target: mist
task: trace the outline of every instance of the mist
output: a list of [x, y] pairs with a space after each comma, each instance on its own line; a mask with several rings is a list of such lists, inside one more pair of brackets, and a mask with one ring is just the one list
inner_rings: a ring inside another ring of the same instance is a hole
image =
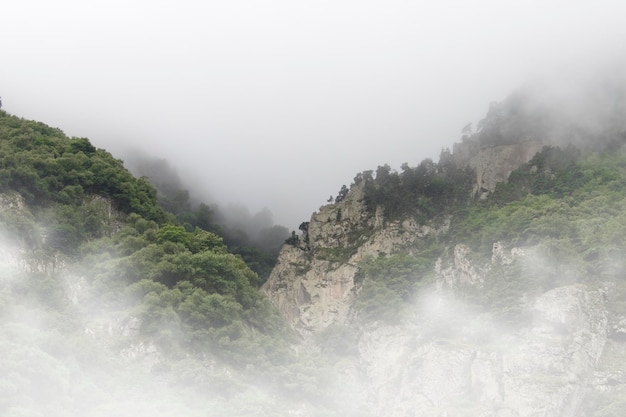
[[241, 204], [233, 203], [223, 205], [211, 195], [209, 191], [197, 183], [185, 183], [178, 170], [165, 159], [152, 156], [139, 149], [129, 150], [125, 154], [124, 161], [125, 167], [138, 177], [146, 177], [153, 185], [157, 191], [157, 197], [162, 207], [169, 212], [175, 215], [178, 221], [184, 224], [191, 212], [202, 213], [204, 217], [202, 226], [220, 234], [231, 248], [243, 246], [254, 246], [276, 257], [289, 233], [289, 228], [274, 223], [274, 215], [266, 206], [255, 213], [250, 212], [249, 208]]
[[561, 77], [602, 59], [621, 55], [624, 48], [623, 2], [606, 0], [598, 2], [474, 2], [448, 1], [429, 4], [401, 1], [286, 2], [278, 0], [262, 3], [247, 1], [198, 3], [193, 1], [148, 3], [115, 1], [97, 5], [67, 0], [51, 3], [39, 0], [7, 3], [0, 30], [3, 61], [0, 71], [0, 90], [7, 112], [62, 128], [69, 136], [88, 137], [94, 144], [123, 157], [128, 146], [145, 149], [151, 154], [168, 160], [186, 182], [195, 184], [224, 206], [234, 203], [256, 213], [266, 208], [273, 213], [275, 223], [294, 229], [358, 172], [386, 163], [397, 169], [404, 162], [414, 165], [425, 158], [434, 158], [458, 139], [465, 124], [478, 122], [493, 100], [501, 100], [532, 77]]
[[[289, 403], [281, 392], [260, 381], [255, 385], [227, 366], [207, 358], [203, 360], [187, 350], [175, 356], [165, 351], [158, 341], [138, 337], [140, 323], [137, 306], [144, 295], [136, 289], [123, 291], [118, 280], [99, 281], [92, 276], [82, 274], [76, 264], [67, 263], [58, 269], [34, 255], [31, 250], [12, 238], [3, 227], [0, 233], [0, 358], [0, 413], [7, 417], [71, 417], [75, 416], [106, 417], [124, 417], [223, 416], [254, 415], [256, 408], [271, 407], [278, 412]], [[162, 321], [159, 331], [162, 336], [171, 332], [180, 333], [179, 324], [168, 329]]]
[[[167, 181], [160, 186], [189, 190], [189, 205], [210, 204], [219, 220], [260, 239], [263, 231], [278, 225], [295, 229], [358, 173], [386, 163], [396, 169], [406, 162], [413, 166], [458, 141], [466, 124], [476, 127], [494, 102], [506, 101], [518, 88], [527, 98], [527, 116], [549, 110], [549, 134], [557, 144], [600, 133], [624, 131], [623, 119], [611, 119], [623, 110], [625, 91], [612, 88], [623, 81], [626, 5], [623, 1], [475, 2], [447, 1], [428, 4], [398, 0], [321, 2], [183, 1], [85, 3], [72, 0], [27, 0], [6, 4], [0, 18], [0, 94], [6, 112], [61, 128], [68, 136], [87, 137], [97, 148], [105, 148], [142, 176], [133, 153], [158, 161]], [[621, 252], [595, 277], [555, 264], [544, 257], [529, 256], [519, 275], [531, 280], [511, 289], [517, 301], [532, 304], [507, 306], [501, 294], [477, 288], [467, 301], [452, 290], [426, 286], [399, 326], [374, 325], [338, 358], [303, 346], [271, 352], [277, 356], [296, 356], [306, 364], [276, 365], [277, 375], [258, 370], [270, 350], [248, 357], [250, 363], [237, 370], [180, 348], [176, 332], [179, 315], [170, 308], [181, 290], [141, 281], [128, 286], [116, 276], [117, 257], [93, 247], [99, 257], [90, 272], [62, 268], [38, 270], [30, 265], [21, 241], [0, 230], [0, 408], [10, 416], [168, 416], [287, 415], [383, 415], [382, 410], [370, 408], [380, 397], [398, 400], [379, 405], [399, 414], [416, 392], [439, 409], [467, 415], [481, 415], [466, 406], [469, 395], [498, 407], [501, 374], [487, 359], [510, 364], [509, 388], [520, 380], [528, 382], [527, 403], [551, 392], [546, 382], [567, 382], [592, 372], [584, 366], [571, 376], [567, 353], [580, 353], [577, 346], [563, 344], [563, 327], [598, 351], [599, 343], [576, 326], [593, 322], [576, 308], [592, 303], [602, 332], [607, 332], [601, 280], [622, 277]], [[159, 331], [146, 338], [135, 327], [138, 316], [154, 320]], [[249, 339], [224, 337], [213, 340], [244, 352]], [[568, 287], [560, 306], [539, 291]], [[470, 370], [478, 391], [468, 391], [457, 369]], [[494, 298], [493, 311], [477, 309], [475, 301]], [[556, 351], [556, 361], [536, 364], [535, 358]], [[553, 376], [554, 367], [561, 373], [536, 383], [527, 375]], [[589, 291], [570, 284], [589, 279]], [[174, 346], [172, 357], [164, 358], [167, 343]], [[588, 230], [604, 230], [589, 219]], [[508, 296], [506, 282], [496, 289]], [[301, 396], [289, 403], [293, 392]]]

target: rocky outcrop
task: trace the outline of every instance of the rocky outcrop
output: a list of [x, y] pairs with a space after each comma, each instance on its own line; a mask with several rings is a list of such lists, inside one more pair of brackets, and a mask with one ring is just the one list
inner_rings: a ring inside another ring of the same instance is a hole
[[[437, 309], [422, 306], [415, 322], [395, 327], [380, 327], [364, 333], [359, 346], [361, 362], [368, 376], [371, 404], [376, 416], [393, 417], [409, 415], [422, 416], [462, 416], [507, 417], [553, 416], [568, 417], [580, 416], [586, 395], [594, 385], [594, 370], [602, 354], [607, 334], [607, 317], [603, 292], [579, 284], [551, 290], [539, 297], [533, 305], [534, 318], [530, 327], [518, 332], [506, 331], [488, 316], [467, 314], [450, 316], [457, 319], [439, 323], [440, 329], [432, 329], [429, 325]], [[440, 294], [439, 309], [462, 309], [454, 300]]]
[[[452, 245], [435, 264], [433, 285], [422, 289], [411, 313], [399, 324], [392, 326], [379, 323], [359, 325], [358, 352], [350, 364], [343, 363], [339, 376], [351, 389], [344, 394], [376, 417], [432, 416], [439, 417], [534, 417], [538, 416], [585, 417], [586, 400], [597, 393], [626, 393], [626, 369], [603, 369], [600, 365], [608, 353], [614, 355], [626, 350], [619, 339], [623, 326], [619, 318], [609, 319], [606, 306], [606, 289], [576, 284], [554, 288], [544, 293], [531, 296], [521, 294], [529, 321], [511, 327], [488, 310], [477, 310], [464, 305], [458, 294], [468, 288], [484, 289], [488, 274], [516, 264], [531, 263], [540, 258], [535, 249], [506, 246], [505, 242], [494, 242], [490, 259], [476, 256], [467, 245]], [[283, 247], [276, 267], [262, 289], [287, 320], [305, 339], [334, 323], [355, 325], [350, 308], [360, 293], [354, 278], [360, 263], [370, 257], [410, 250], [418, 240], [440, 235], [448, 231], [450, 220], [442, 220], [439, 224], [421, 225], [409, 220], [384, 224], [379, 213], [368, 214], [362, 203], [362, 195], [358, 189], [338, 204], [326, 205], [314, 214], [297, 243]]]
[[25, 206], [25, 202], [23, 197], [18, 193], [0, 193], [0, 210], [13, 210], [19, 212], [24, 210]]
[[[18, 193], [0, 193], [0, 272], [9, 279], [13, 277], [20, 272], [43, 272], [51, 268], [54, 261], [50, 256], [33, 256], [27, 249], [27, 245], [31, 243], [33, 233], [27, 233], [35, 229], [32, 225], [32, 215], [25, 202], [24, 198]], [[7, 227], [9, 221], [21, 225], [18, 227]]]
[[[447, 232], [451, 219], [440, 219], [438, 224], [419, 225], [412, 218], [386, 223], [381, 208], [374, 213], [366, 210], [363, 200], [363, 183], [352, 187], [344, 199], [337, 203], [322, 206], [305, 225], [298, 241], [284, 247], [280, 253], [276, 267], [262, 289], [291, 325], [303, 333], [320, 330], [335, 322], [345, 322], [350, 312], [350, 306], [356, 294], [354, 279], [359, 263], [370, 257], [391, 254], [402, 248], [408, 247], [417, 240]], [[474, 194], [482, 198], [494, 190], [497, 183], [506, 180], [512, 171], [528, 161], [546, 144], [542, 141], [529, 139], [515, 143], [485, 145], [472, 137], [462, 143], [455, 144], [453, 155], [457, 166], [468, 166], [476, 172]], [[458, 285], [473, 285], [481, 282], [483, 271], [467, 259], [467, 248], [461, 245], [454, 247], [452, 261], [447, 263], [439, 261], [434, 271], [449, 288]], [[502, 256], [495, 248], [493, 257]], [[508, 253], [509, 258], [516, 256]]]
[[453, 256], [446, 263], [440, 257], [435, 265], [435, 272], [438, 277], [438, 284], [447, 288], [455, 288], [464, 285], [477, 285], [482, 283], [483, 271], [473, 264], [468, 257], [470, 250], [466, 245], [459, 244], [455, 246], [453, 250]]
[[[67, 269], [67, 261], [61, 253], [49, 251], [42, 251], [41, 248], [46, 246], [47, 241], [50, 237], [50, 225], [45, 226], [38, 222], [30, 208], [21, 194], [15, 193], [0, 193], [0, 233], [6, 248], [10, 248], [11, 256], [4, 257], [14, 263], [18, 263], [20, 270], [26, 272], [51, 273], [55, 271]], [[83, 207], [93, 215], [97, 215], [101, 225], [102, 234], [109, 236], [124, 228], [126, 215], [115, 208], [113, 201], [109, 198], [98, 195], [89, 195], [84, 198]]]
[[268, 280], [261, 289], [291, 325], [303, 335], [323, 329], [333, 323], [347, 322], [352, 303], [356, 294], [355, 277], [359, 263], [370, 257], [389, 254], [427, 236], [445, 232], [449, 226], [449, 218], [436, 225], [419, 225], [413, 219], [383, 225], [382, 213], [369, 214], [362, 201], [363, 189], [354, 186], [345, 199], [338, 203], [324, 206], [314, 213], [304, 232], [296, 243], [284, 246], [279, 255], [277, 263]]
[[468, 166], [475, 170], [476, 176], [474, 194], [479, 197], [484, 197], [495, 190], [497, 183], [505, 181], [511, 172], [528, 161], [548, 143], [538, 140], [529, 140], [516, 143], [485, 146], [474, 140], [470, 140], [455, 144], [453, 148], [453, 155], [458, 166]]
[[[439, 417], [591, 417], [602, 408], [602, 397], [613, 407], [626, 395], [626, 320], [623, 315], [608, 314], [610, 283], [577, 284], [540, 277], [549, 261], [537, 247], [515, 247], [505, 242], [494, 242], [490, 257], [473, 253], [468, 244], [459, 244], [450, 232], [452, 219], [440, 217], [437, 223], [419, 224], [409, 218], [393, 222], [385, 221], [382, 211], [371, 212], [363, 205], [363, 190], [355, 185], [341, 202], [321, 207], [304, 227], [298, 241], [284, 247], [273, 272], [262, 289], [287, 320], [305, 339], [335, 323], [357, 327], [358, 349], [351, 362], [343, 362], [339, 378], [352, 390], [344, 396], [357, 402], [374, 417], [432, 416]], [[352, 307], [360, 294], [360, 284], [355, 281], [360, 264], [370, 258], [400, 253], [416, 253], [419, 241], [437, 237], [445, 248], [432, 269], [433, 285], [420, 284], [419, 297], [413, 308], [395, 325], [357, 321]], [[537, 140], [528, 139], [520, 142], [486, 146], [475, 141], [468, 141], [453, 148], [457, 165], [468, 165], [476, 171], [475, 196], [485, 197], [514, 170], [531, 159], [547, 143]], [[498, 305], [476, 307], [477, 299]], [[523, 279], [527, 276], [531, 285], [506, 280]], [[512, 312], [523, 318], [513, 322], [507, 314]]]

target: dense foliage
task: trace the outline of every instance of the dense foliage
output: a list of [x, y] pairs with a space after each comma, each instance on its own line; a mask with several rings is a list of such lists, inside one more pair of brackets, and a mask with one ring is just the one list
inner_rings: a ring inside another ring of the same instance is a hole
[[[295, 337], [259, 290], [260, 278], [245, 261], [261, 262], [262, 256], [248, 246], [234, 254], [222, 237], [212, 231], [208, 206], [168, 213], [159, 204], [157, 192], [145, 178], [136, 178], [108, 153], [91, 145], [87, 139], [67, 138], [60, 130], [0, 112], [0, 254], [25, 264], [19, 269], [0, 263], [0, 336], [13, 341], [0, 343], [0, 351], [6, 360], [0, 360], [0, 415], [20, 415], [20, 410], [54, 412], [68, 409], [67, 403], [80, 403], [75, 390], [83, 390], [86, 410], [75, 404], [74, 415], [116, 415], [117, 401], [105, 400], [110, 395], [119, 395], [114, 387], [123, 378], [118, 356], [110, 352], [140, 350], [139, 358], [159, 357], [151, 370], [174, 389], [188, 390], [189, 403], [169, 402], [166, 407], [188, 415], [198, 409], [191, 401], [198, 401], [221, 415], [239, 415], [258, 400], [262, 409], [280, 398], [314, 403], [327, 400], [331, 384], [322, 374], [323, 361], [301, 358], [290, 348]], [[141, 381], [141, 364], [127, 359], [130, 376], [151, 387], [143, 393], [151, 399], [163, 390], [152, 381]], [[241, 396], [253, 388], [257, 393], [240, 404], [229, 404], [229, 398]], [[109, 403], [111, 408], [98, 414], [93, 407]], [[39, 334], [36, 343], [23, 333]], [[119, 375], [104, 372], [107, 368], [118, 369]], [[258, 391], [258, 380], [263, 380], [263, 392]], [[32, 367], [23, 367], [24, 361], [33, 361]], [[69, 374], [80, 380], [70, 383]], [[59, 388], [39, 386], [49, 383]]]
[[561, 248], [571, 247], [585, 259], [594, 259], [599, 249], [622, 244], [622, 240], [617, 237], [622, 229], [618, 224], [626, 199], [626, 156], [623, 152], [613, 153], [581, 153], [572, 148], [546, 147], [530, 161], [511, 173], [508, 182], [499, 184], [491, 198], [474, 203], [468, 210], [460, 225], [468, 242], [477, 249], [488, 251], [492, 242], [503, 240], [520, 245], [534, 245], [550, 239], [558, 241]]
[[353, 186], [364, 183], [364, 201], [369, 210], [373, 212], [379, 207], [383, 209], [383, 214], [387, 220], [393, 220], [409, 216], [414, 216], [422, 223], [451, 208], [455, 209], [468, 203], [471, 197], [471, 192], [473, 185], [473, 171], [467, 167], [458, 167], [448, 149], [441, 152], [440, 161], [436, 163], [429, 159], [424, 160], [416, 167], [410, 167], [407, 163], [403, 164], [401, 173], [391, 170], [389, 165], [378, 166], [374, 176], [370, 170], [356, 175]]
[[239, 207], [235, 210], [228, 210], [230, 215], [236, 214], [236, 219], [227, 219], [223, 210], [216, 203], [210, 206], [202, 202], [185, 187], [176, 170], [168, 164], [167, 160], [138, 155], [134, 155], [129, 162], [130, 169], [138, 175], [148, 178], [158, 192], [158, 203], [165, 211], [174, 215], [178, 223], [190, 231], [197, 227], [217, 234], [222, 236], [231, 253], [239, 254], [251, 269], [259, 275], [261, 283], [266, 280], [274, 267], [279, 252], [289, 233], [287, 227], [272, 224], [272, 214], [267, 210], [262, 210], [254, 216], [250, 215], [246, 208]]
[[355, 308], [362, 320], [369, 322], [378, 320], [389, 323], [395, 323], [399, 322], [407, 310], [414, 304], [415, 296], [424, 285], [431, 282], [433, 267], [437, 256], [442, 253], [442, 248], [433, 240], [420, 243], [420, 254], [401, 253], [369, 259], [361, 264], [356, 275], [357, 284], [364, 284], [358, 299], [355, 303]]
[[[153, 403], [169, 415], [195, 415], [192, 400], [219, 415], [282, 415], [287, 409], [276, 408], [275, 398], [311, 405], [317, 415], [337, 416], [352, 408], [332, 396], [336, 381], [324, 371], [341, 369], [342, 361], [355, 359], [360, 329], [334, 324], [314, 337], [318, 351], [302, 352], [292, 348], [296, 337], [257, 289], [273, 265], [272, 255], [253, 246], [244, 232], [219, 225], [211, 207], [193, 201], [180, 184], [161, 183], [158, 191], [144, 178], [135, 178], [121, 162], [83, 138], [68, 138], [60, 130], [0, 112], [0, 316], [0, 415], [28, 415], [22, 410], [65, 410], [78, 395], [87, 399], [74, 407], [75, 415], [115, 415], [114, 401], [122, 396], [115, 387], [120, 377], [133, 376], [135, 386], [147, 385], [158, 396], [165, 386], [186, 393], [186, 401], [161, 400]], [[357, 294], [353, 313], [365, 328], [373, 323], [397, 324], [414, 312], [415, 301], [445, 259], [454, 259], [456, 247], [462, 246], [480, 273], [481, 283], [458, 284], [455, 295], [473, 308], [512, 328], [529, 323], [528, 300], [556, 286], [579, 282], [610, 289], [606, 296], [610, 314], [626, 315], [626, 289], [622, 256], [626, 247], [626, 158], [624, 134], [607, 136], [598, 146], [548, 146], [517, 169], [484, 200], [471, 197], [475, 175], [444, 149], [438, 163], [426, 159], [415, 168], [404, 164], [398, 173], [386, 165], [358, 174], [350, 189], [343, 185], [334, 201], [340, 204], [354, 187], [362, 187], [364, 202], [371, 216], [381, 213], [387, 224], [408, 219], [442, 230], [390, 254], [366, 259], [356, 266]], [[518, 142], [551, 131], [551, 120], [526, 104], [524, 96], [514, 95], [501, 105], [494, 105], [474, 138], [480, 146]], [[351, 231], [349, 248], [321, 248], [315, 255], [336, 265], [347, 260], [372, 230], [360, 224]], [[504, 263], [493, 262], [494, 244], [526, 251], [527, 256]], [[593, 405], [600, 415], [617, 415], [624, 402], [608, 397]], [[1, 261], [15, 256], [4, 240], [19, 242], [21, 267]], [[268, 246], [284, 239], [284, 229], [264, 230]], [[152, 359], [149, 376], [142, 380], [140, 369]], [[129, 367], [133, 372], [114, 375], [107, 370]], [[308, 222], [300, 226], [308, 240]], [[340, 210], [335, 221], [342, 222]]]
[[[465, 244], [477, 265], [485, 265], [480, 277], [485, 281], [482, 285], [464, 287], [459, 296], [488, 310], [503, 320], [523, 325], [530, 317], [524, 317], [524, 300], [560, 285], [583, 282], [594, 286], [606, 281], [619, 283], [611, 297], [611, 307], [621, 311], [626, 307], [626, 284], [620, 276], [621, 255], [626, 247], [626, 151], [608, 152], [584, 151], [570, 146], [564, 148], [547, 146], [530, 160], [511, 173], [508, 180], [497, 185], [496, 189], [487, 199], [452, 198], [443, 193], [440, 198], [447, 203], [431, 214], [433, 221], [449, 214], [452, 221], [449, 232], [419, 241], [405, 252], [371, 259], [359, 265], [358, 275], [362, 288], [355, 306], [364, 320], [398, 321], [403, 308], [410, 307], [439, 257], [451, 257], [454, 245]], [[527, 248], [537, 253], [524, 263], [520, 261], [506, 266], [490, 266], [495, 242], [500, 242], [507, 247]], [[406, 193], [401, 174], [391, 173], [387, 193], [392, 196]], [[403, 210], [403, 216], [420, 220], [427, 210], [415, 204], [413, 212]], [[388, 168], [380, 171], [389, 177]], [[438, 200], [428, 200], [431, 205]]]
[[95, 148], [86, 138], [67, 138], [60, 129], [51, 128], [43, 123], [23, 120], [0, 110], [0, 191], [15, 191], [20, 193], [28, 203], [37, 206], [46, 206], [52, 202], [71, 205], [80, 204], [86, 196], [95, 194], [111, 198], [119, 210], [126, 212], [135, 212], [148, 219], [163, 223], [167, 218], [165, 213], [157, 204], [156, 190], [144, 178], [136, 178], [123, 167], [123, 163], [104, 150]]

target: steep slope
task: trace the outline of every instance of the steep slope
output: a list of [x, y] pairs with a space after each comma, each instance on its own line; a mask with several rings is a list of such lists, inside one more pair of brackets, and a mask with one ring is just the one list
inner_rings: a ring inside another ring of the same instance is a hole
[[[439, 162], [425, 161], [413, 169], [405, 165], [399, 174], [385, 167], [359, 174], [346, 194], [318, 210], [282, 250], [277, 265], [262, 290], [304, 340], [329, 355], [335, 355], [348, 383], [358, 386], [368, 410], [375, 416], [481, 416], [485, 417], [534, 416], [617, 416], [625, 403], [626, 388], [623, 328], [626, 294], [622, 259], [626, 249], [626, 164], [624, 114], [613, 120], [604, 129], [583, 131], [547, 114], [536, 122], [545, 109], [532, 104], [532, 97], [513, 96], [486, 117], [482, 130], [455, 146], [453, 154], [444, 150]], [[576, 131], [569, 145], [563, 138]]]
[[238, 255], [230, 253], [220, 236], [205, 230], [177, 224], [173, 215], [158, 207], [156, 190], [143, 178], [136, 178], [116, 159], [104, 150], [95, 148], [86, 138], [67, 138], [63, 132], [41, 123], [22, 119], [0, 112], [0, 416], [176, 416], [283, 415], [298, 408], [328, 410], [328, 382], [311, 359], [301, 360], [292, 347], [293, 335], [258, 290], [259, 278]]
[[87, 139], [67, 138], [60, 130], [0, 113], [0, 414], [10, 416], [295, 416], [306, 417], [343, 416], [620, 417], [626, 404], [626, 286], [623, 261], [626, 245], [626, 122], [619, 99], [606, 113], [580, 122], [526, 94], [516, 94], [492, 108], [478, 130], [439, 158], [396, 172], [386, 165], [357, 174], [351, 186], [342, 188], [334, 203], [323, 206], [286, 241], [268, 281], [258, 291], [259, 277], [214, 233], [182, 223], [157, 205], [158, 194], [145, 179], [134, 178], [110, 153], [92, 146]]
[[292, 326], [303, 334], [322, 330], [334, 323], [349, 323], [350, 310], [356, 298], [359, 265], [371, 258], [395, 253], [399, 250], [413, 244], [418, 240], [426, 239], [446, 232], [449, 227], [449, 220], [445, 218], [431, 224], [419, 224], [414, 218], [385, 224], [381, 209], [371, 214], [363, 201], [365, 183], [353, 188], [343, 201], [321, 207], [304, 226], [303, 234], [295, 241], [282, 247], [276, 267], [262, 290]]

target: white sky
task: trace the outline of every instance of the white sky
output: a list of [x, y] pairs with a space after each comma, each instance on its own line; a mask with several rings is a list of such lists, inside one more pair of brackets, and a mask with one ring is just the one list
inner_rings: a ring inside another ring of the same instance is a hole
[[83, 136], [120, 157], [124, 146], [134, 146], [168, 160], [186, 177], [195, 179], [198, 187], [224, 205], [229, 202], [245, 203], [253, 213], [268, 206], [278, 223], [294, 229], [344, 184], [349, 185], [356, 173], [387, 163], [397, 169], [404, 161], [414, 166], [427, 156], [437, 160], [440, 149], [457, 141], [465, 124], [482, 119], [491, 101], [500, 101], [530, 77], [562, 73], [626, 51], [626, 1], [590, 0], [459, 1], [277, 0], [165, 1], [7, 0], [0, 11], [0, 89], [5, 111], [22, 117], [41, 121], [64, 130], [69, 136]]

